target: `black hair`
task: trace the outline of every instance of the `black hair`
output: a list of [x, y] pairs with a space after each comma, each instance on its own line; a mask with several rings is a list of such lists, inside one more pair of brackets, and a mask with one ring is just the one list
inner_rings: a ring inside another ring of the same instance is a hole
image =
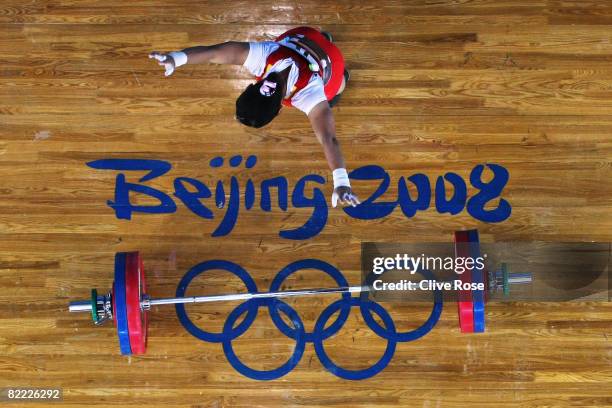
[[[283, 97], [283, 89], [284, 84], [279, 74], [275, 72], [269, 75], [265, 78], [254, 84], [249, 85], [236, 101], [236, 119], [243, 124], [247, 126], [258, 128], [262, 127], [269, 123], [273, 118], [277, 116], [281, 108], [281, 104]], [[273, 84], [272, 88], [267, 85]]]

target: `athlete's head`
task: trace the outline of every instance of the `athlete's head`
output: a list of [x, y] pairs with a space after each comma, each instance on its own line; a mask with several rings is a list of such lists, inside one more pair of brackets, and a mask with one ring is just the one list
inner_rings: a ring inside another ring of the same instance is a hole
[[275, 72], [270, 74], [265, 78], [254, 84], [249, 85], [236, 101], [236, 119], [243, 124], [252, 127], [259, 128], [266, 125], [277, 115], [280, 110], [283, 97], [283, 89], [284, 85], [281, 76]]

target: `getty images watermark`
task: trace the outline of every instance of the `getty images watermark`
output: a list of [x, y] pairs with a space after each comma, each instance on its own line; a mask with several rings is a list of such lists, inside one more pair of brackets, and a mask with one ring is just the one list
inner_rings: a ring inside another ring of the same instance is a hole
[[610, 266], [612, 247], [611, 243], [572, 243], [531, 241], [525, 242], [468, 243], [456, 245], [452, 242], [444, 243], [362, 243], [361, 264], [363, 286], [368, 286], [368, 296], [377, 301], [422, 301], [431, 302], [433, 291], [442, 291], [445, 300], [456, 300], [466, 291], [484, 291], [487, 301], [565, 301], [578, 300], [609, 301], [612, 290]]
[[[412, 275], [423, 269], [450, 272], [461, 275], [467, 271], [477, 270], [484, 271], [487, 254], [475, 257], [427, 256], [423, 253], [418, 256], [414, 256], [405, 253], [387, 257], [373, 257], [371, 273], [378, 276], [390, 271], [403, 271]], [[416, 281], [405, 279], [388, 282], [381, 278], [368, 281], [375, 291], [397, 290], [410, 291], [419, 290], [423, 291], [440, 290], [485, 290], [484, 282], [477, 283], [471, 282], [464, 282], [458, 278], [451, 281], [439, 281], [435, 279], [423, 279]]]

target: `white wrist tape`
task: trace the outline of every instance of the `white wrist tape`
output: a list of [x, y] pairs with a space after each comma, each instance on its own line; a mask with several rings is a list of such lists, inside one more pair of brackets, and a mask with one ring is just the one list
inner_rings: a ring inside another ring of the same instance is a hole
[[344, 168], [338, 168], [333, 171], [333, 177], [334, 189], [341, 186], [350, 187], [350, 182], [348, 174], [346, 169]]
[[186, 64], [188, 60], [187, 54], [185, 52], [179, 51], [174, 51], [169, 53], [168, 53], [174, 60], [175, 64], [175, 68]]

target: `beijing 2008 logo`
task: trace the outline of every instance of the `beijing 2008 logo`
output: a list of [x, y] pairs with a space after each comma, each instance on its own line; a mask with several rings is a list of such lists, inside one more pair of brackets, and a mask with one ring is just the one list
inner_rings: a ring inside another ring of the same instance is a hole
[[[469, 173], [469, 183], [475, 193], [468, 195], [468, 182], [457, 173], [447, 172], [435, 178], [435, 183], [423, 172], [397, 178], [397, 197], [393, 200], [381, 198], [390, 190], [392, 180], [390, 175], [382, 166], [368, 165], [353, 169], [349, 174], [350, 180], [377, 183], [376, 189], [357, 206], [342, 209], [349, 217], [364, 220], [372, 220], [387, 217], [399, 208], [405, 217], [410, 218], [433, 207], [440, 214], [456, 215], [465, 210], [471, 217], [482, 222], [499, 223], [509, 218], [512, 210], [510, 203], [501, 196], [509, 178], [509, 171], [499, 164], [488, 163], [475, 165]], [[237, 224], [239, 214], [243, 211], [252, 211], [256, 204], [256, 182], [249, 177], [243, 187], [235, 175], [230, 177], [229, 190], [224, 180], [218, 180], [214, 187], [214, 202], [212, 207], [205, 201], [213, 199], [213, 189], [199, 179], [183, 176], [175, 177], [173, 182], [174, 192], [170, 194], [145, 183], [165, 175], [173, 168], [168, 161], [141, 159], [103, 159], [86, 163], [89, 167], [100, 170], [110, 170], [119, 171], [116, 177], [114, 198], [106, 203], [114, 210], [117, 219], [130, 220], [134, 213], [147, 214], [168, 214], [177, 212], [177, 200], [181, 202], [194, 214], [202, 219], [213, 220], [216, 215], [210, 208], [225, 209], [219, 224], [212, 233], [212, 237], [228, 236]], [[294, 208], [311, 209], [310, 217], [297, 228], [280, 230], [279, 235], [282, 239], [305, 240], [318, 235], [326, 226], [329, 212], [328, 201], [322, 189], [327, 181], [319, 174], [308, 174], [297, 180], [290, 194], [288, 179], [281, 175], [261, 180], [259, 184], [259, 208], [265, 212], [272, 212], [273, 194], [277, 196], [275, 205], [282, 211], [288, 211], [289, 201]], [[255, 167], [258, 161], [255, 155], [246, 156], [236, 155], [226, 160], [222, 157], [213, 157], [209, 162], [209, 170], [213, 171], [224, 166], [239, 170], [243, 175]], [[139, 195], [159, 203], [153, 204], [134, 204], [131, 195]], [[136, 181], [127, 179], [126, 172], [146, 172]], [[483, 177], [485, 170], [490, 173]]]

